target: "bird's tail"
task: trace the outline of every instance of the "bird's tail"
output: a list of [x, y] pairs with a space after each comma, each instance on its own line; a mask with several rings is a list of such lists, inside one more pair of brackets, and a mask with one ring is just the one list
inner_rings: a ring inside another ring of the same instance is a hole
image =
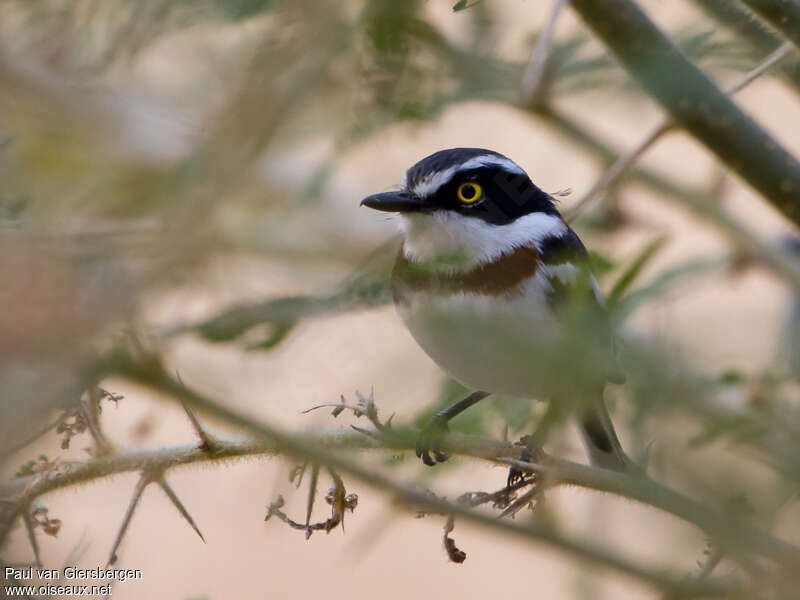
[[580, 432], [591, 464], [602, 468], [620, 471], [629, 470], [633, 463], [627, 456], [623, 450], [602, 397], [584, 411], [580, 418]]

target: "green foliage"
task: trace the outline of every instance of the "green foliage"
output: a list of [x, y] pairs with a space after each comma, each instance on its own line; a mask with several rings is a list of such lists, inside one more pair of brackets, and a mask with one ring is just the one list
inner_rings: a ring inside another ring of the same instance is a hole
[[617, 265], [612, 258], [596, 250], [591, 249], [588, 251], [590, 266], [593, 274], [600, 280], [615, 269]]
[[470, 3], [466, 0], [460, 0], [454, 4], [452, 8], [453, 12], [459, 12], [473, 7], [484, 0], [474, 0]]
[[29, 476], [36, 474], [33, 468], [36, 463], [36, 460], [30, 460], [20, 466], [15, 475], [13, 476], [17, 478]]
[[274, 0], [216, 0], [222, 12], [228, 17], [234, 20], [239, 20], [246, 19], [271, 9], [274, 5]]
[[617, 281], [608, 296], [607, 301], [609, 306], [613, 307], [620, 303], [623, 296], [628, 289], [642, 270], [666, 243], [666, 237], [659, 237], [646, 245], [620, 275]]

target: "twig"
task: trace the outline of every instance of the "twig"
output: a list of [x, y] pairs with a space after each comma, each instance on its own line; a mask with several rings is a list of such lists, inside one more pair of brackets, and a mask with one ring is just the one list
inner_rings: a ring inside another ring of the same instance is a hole
[[[721, 2], [717, 0], [693, 0], [696, 5], [715, 21], [730, 30], [735, 36], [737, 41], [750, 49], [759, 53], [769, 53], [781, 45], [782, 39], [774, 33], [773, 28], [764, 24], [762, 20], [755, 16], [752, 11], [738, 2]], [[781, 70], [784, 80], [795, 88], [795, 92], [800, 91], [800, 79], [797, 72], [798, 61], [794, 61], [790, 64], [781, 66]]]
[[772, 136], [747, 115], [726, 95], [719, 90], [700, 69], [689, 61], [672, 42], [633, 0], [572, 0], [571, 5], [593, 31], [614, 53], [624, 68], [672, 118], [757, 191], [789, 220], [800, 225], [800, 203], [796, 202], [800, 181], [800, 162]]
[[[322, 530], [327, 533], [340, 525], [344, 532], [344, 517], [346, 510], [354, 511], [358, 503], [358, 495], [353, 493], [347, 494], [343, 481], [336, 471], [329, 468], [328, 470], [334, 482], [334, 487], [330, 488], [325, 498], [326, 502], [331, 506], [331, 516], [322, 522], [310, 523], [311, 509], [313, 505], [313, 500], [309, 498], [308, 510], [304, 524], [293, 520], [281, 510], [285, 502], [281, 495], [267, 507], [267, 513], [263, 521], [267, 521], [273, 516], [295, 529], [304, 530], [307, 540], [316, 531]], [[316, 490], [316, 483], [309, 488], [314, 494]]]
[[544, 96], [542, 87], [551, 55], [554, 35], [558, 20], [569, 0], [555, 0], [546, 24], [533, 49], [529, 60], [524, 71], [521, 84], [522, 102], [523, 106], [529, 106], [535, 103]]
[[467, 557], [466, 553], [457, 547], [453, 538], [451, 538], [449, 534], [454, 530], [454, 516], [449, 515], [444, 526], [443, 541], [444, 547], [449, 559], [453, 562], [459, 564], [463, 563]]
[[665, 119], [650, 132], [635, 148], [620, 157], [609, 167], [605, 170], [601, 176], [576, 202], [569, 210], [565, 216], [565, 220], [569, 223], [573, 222], [583, 211], [591, 200], [600, 195], [630, 169], [646, 151], [652, 145], [666, 133], [674, 128], [674, 124], [670, 121]]
[[[378, 416], [378, 410], [374, 400], [374, 387], [370, 392], [370, 396], [364, 396], [357, 390], [355, 391], [358, 401], [356, 405], [351, 405], [347, 404], [344, 394], [340, 396], [340, 402], [336, 403], [331, 402], [321, 403], [301, 411], [301, 414], [306, 414], [312, 411], [327, 407], [331, 407], [334, 409], [331, 414], [335, 418], [345, 410], [349, 410], [353, 412], [357, 419], [365, 415], [379, 432], [390, 430], [394, 414], [390, 416], [386, 423], [382, 423]], [[351, 426], [357, 431], [367, 434], [370, 433], [358, 427]]]
[[725, 93], [729, 95], [734, 95], [743, 89], [791, 53], [794, 49], [791, 43], [786, 42], [769, 54], [765, 60], [742, 77], [743, 78], [729, 88]]
[[761, 17], [799, 48], [800, 48], [800, 0], [741, 0], [741, 2], [747, 6]]
[[[737, 244], [748, 249], [756, 259], [796, 290], [800, 291], [800, 275], [793, 261], [788, 260], [787, 256], [761, 241], [711, 200], [706, 192], [700, 192], [679, 186], [645, 168], [634, 166], [631, 171], [631, 177], [658, 192], [667, 200], [677, 200], [695, 214], [715, 227]], [[616, 160], [621, 154], [614, 151], [606, 142], [590, 132], [575, 121], [550, 106], [545, 105], [535, 108], [535, 113], [558, 129], [559, 133], [572, 140], [582, 148], [606, 163]]]
[[[579, 216], [588, 203], [611, 186], [631, 168], [651, 146], [665, 134], [677, 127], [674, 121], [665, 117], [636, 147], [626, 154], [619, 157], [592, 186], [589, 190], [582, 195], [570, 209], [566, 217], [567, 222], [571, 222]], [[792, 52], [793, 48], [792, 44], [787, 42], [774, 51], [761, 63], [745, 75], [735, 84], [724, 93], [728, 95], [734, 95], [744, 88]]]

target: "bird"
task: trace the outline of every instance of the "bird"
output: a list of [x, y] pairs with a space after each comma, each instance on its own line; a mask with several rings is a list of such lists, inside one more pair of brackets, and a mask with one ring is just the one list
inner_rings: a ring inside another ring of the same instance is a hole
[[[449, 458], [438, 446], [449, 420], [493, 393], [540, 400], [549, 395], [549, 407], [528, 443], [542, 444], [550, 427], [566, 410], [576, 416], [590, 463], [607, 469], [624, 470], [632, 464], [623, 450], [602, 398], [606, 383], [624, 380], [616, 360], [613, 333], [598, 284], [591, 272], [588, 253], [580, 239], [559, 214], [554, 197], [537, 187], [519, 165], [499, 152], [480, 148], [451, 148], [434, 152], [407, 169], [398, 188], [364, 197], [360, 205], [397, 215], [403, 240], [392, 271], [391, 284], [395, 307], [415, 341], [444, 372], [474, 392], [459, 402], [437, 413], [422, 431], [415, 453], [429, 467]], [[512, 469], [509, 484], [521, 474]], [[588, 307], [580, 312], [570, 310], [576, 306]]]

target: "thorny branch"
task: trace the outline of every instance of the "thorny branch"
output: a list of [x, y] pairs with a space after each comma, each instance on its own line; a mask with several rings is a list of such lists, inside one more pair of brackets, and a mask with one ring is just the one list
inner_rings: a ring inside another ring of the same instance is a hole
[[[180, 465], [250, 455], [282, 454], [352, 475], [370, 485], [392, 494], [403, 503], [423, 506], [427, 512], [442, 512], [529, 540], [543, 543], [599, 565], [614, 569], [666, 591], [676, 591], [683, 595], [722, 594], [730, 590], [728, 583], [714, 579], [688, 583], [661, 570], [643, 566], [590, 544], [570, 539], [544, 525], [528, 524], [523, 527], [493, 518], [469, 508], [433, 497], [416, 489], [396, 483], [385, 475], [344, 457], [337, 449], [372, 448], [411, 450], [416, 442], [416, 432], [393, 428], [367, 436], [352, 434], [292, 434], [253, 420], [188, 388], [167, 374], [156, 360], [137, 362], [127, 355], [117, 355], [114, 372], [181, 399], [187, 405], [249, 432], [254, 438], [247, 441], [219, 440], [212, 453], [199, 449], [196, 445], [121, 454], [68, 465], [47, 477], [32, 476], [15, 481], [18, 493], [14, 502], [25, 503], [49, 491], [117, 472], [148, 469], [163, 472]], [[608, 471], [547, 457], [536, 463], [520, 461], [520, 447], [513, 444], [448, 433], [443, 440], [443, 449], [449, 452], [512, 465], [545, 477], [550, 485], [575, 485], [624, 496], [667, 511], [696, 525], [707, 532], [732, 559], [755, 551], [787, 565], [800, 565], [800, 550], [784, 541], [770, 536], [745, 523], [732, 520], [646, 478]]]
[[[496, 527], [496, 520], [479, 514], [468, 508], [433, 497], [416, 489], [398, 485], [382, 475], [340, 458], [332, 450], [346, 448], [382, 448], [374, 439], [358, 434], [344, 435], [340, 434], [316, 436], [277, 434], [277, 438], [267, 435], [248, 441], [220, 439], [215, 454], [209, 454], [193, 444], [153, 450], [140, 450], [66, 465], [58, 472], [45, 477], [39, 475], [26, 477], [14, 482], [18, 491], [17, 502], [25, 502], [53, 490], [117, 473], [140, 470], [146, 467], [156, 470], [167, 470], [181, 465], [257, 455], [272, 455], [281, 453], [334, 463], [339, 468], [380, 489], [388, 491], [407, 504], [433, 512], [456, 515], [492, 527]], [[567, 539], [550, 530], [535, 531], [511, 526], [511, 532], [526, 538], [541, 541], [588, 560], [616, 569], [665, 589], [683, 589], [683, 583], [661, 571], [650, 572], [647, 568], [631, 564], [600, 549]], [[512, 444], [483, 440], [449, 433], [444, 442], [450, 452], [463, 454], [471, 446], [476, 455], [500, 455], [520, 452]], [[388, 445], [398, 449], [413, 450], [415, 437], [406, 434]], [[724, 588], [720, 582], [711, 582], [703, 585], [696, 593], [716, 592]], [[9, 489], [0, 489], [0, 493], [8, 497]], [[260, 429], [265, 426], [253, 424], [249, 429]], [[302, 448], [310, 449], [307, 454]]]

